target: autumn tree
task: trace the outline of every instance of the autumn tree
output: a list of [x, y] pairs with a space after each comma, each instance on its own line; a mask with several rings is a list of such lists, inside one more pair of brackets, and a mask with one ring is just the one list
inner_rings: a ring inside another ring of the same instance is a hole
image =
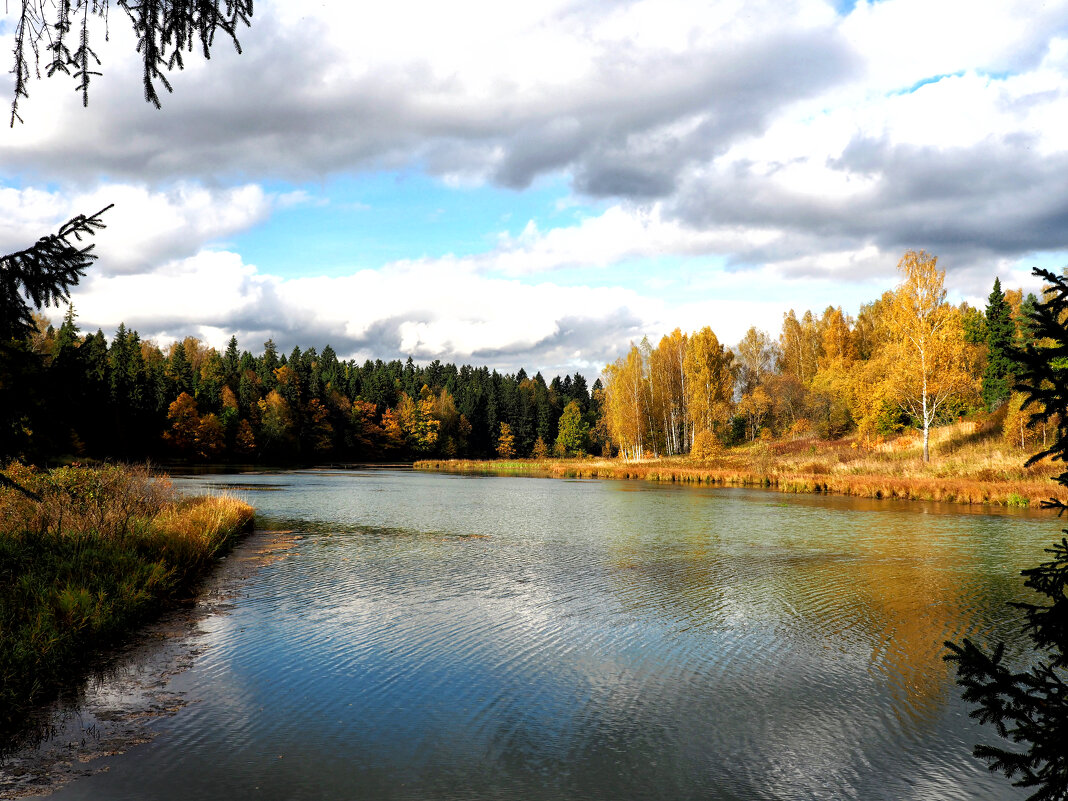
[[293, 424], [292, 411], [290, 405], [278, 390], [274, 389], [258, 402], [261, 416], [261, 438], [263, 445], [278, 452], [287, 450], [292, 443], [293, 437]]
[[241, 419], [238, 424], [235, 439], [235, 449], [238, 454], [249, 456], [254, 453], [256, 448], [256, 443], [253, 428], [247, 419]]
[[662, 434], [665, 452], [669, 455], [681, 454], [687, 450], [690, 442], [689, 421], [687, 414], [685, 358], [688, 341], [688, 336], [676, 328], [672, 333], [663, 337], [655, 350], [650, 354], [649, 369], [650, 396]]
[[501, 422], [499, 430], [499, 435], [497, 439], [496, 452], [501, 459], [509, 459], [514, 458], [516, 454], [515, 447], [515, 438], [510, 425], [505, 422]]
[[381, 423], [383, 452], [387, 454], [394, 454], [403, 450], [405, 446], [405, 435], [398, 416], [394, 410], [388, 409], [383, 412]]
[[735, 349], [737, 369], [737, 384], [740, 397], [753, 391], [759, 385], [774, 371], [778, 357], [778, 347], [772, 338], [765, 332], [751, 326]]
[[745, 437], [751, 441], [755, 440], [761, 428], [767, 424], [773, 412], [773, 400], [766, 387], [773, 374], [778, 358], [778, 347], [769, 335], [752, 326], [736, 347], [736, 388], [739, 401], [736, 411], [743, 418], [745, 429]]
[[889, 310], [892, 305], [893, 291], [886, 291], [879, 299], [862, 305], [854, 321], [853, 328], [853, 337], [857, 358], [862, 361], [868, 360], [888, 341], [890, 332]]
[[840, 307], [828, 306], [820, 321], [819, 327], [821, 340], [817, 360], [817, 369], [824, 369], [838, 365], [850, 365], [857, 357], [857, 350], [852, 331], [849, 317], [844, 315]]
[[385, 434], [377, 419], [377, 409], [374, 403], [357, 398], [351, 402], [349, 415], [348, 436], [348, 445], [355, 450], [357, 454], [365, 458], [383, 452], [385, 440]]
[[810, 311], [806, 311], [801, 320], [797, 319], [796, 312], [792, 309], [785, 314], [779, 344], [782, 371], [793, 375], [803, 384], [807, 385], [815, 376], [822, 347], [822, 336], [817, 322]]
[[773, 408], [773, 402], [763, 385], [757, 385], [749, 392], [743, 395], [735, 411], [743, 417], [745, 424], [746, 438], [751, 441], [755, 440], [768, 419]]
[[438, 441], [440, 422], [435, 416], [435, 400], [428, 386], [423, 384], [418, 400], [412, 398], [406, 393], [402, 393], [396, 411], [399, 420], [406, 439], [412, 450], [424, 454], [432, 451]]
[[607, 366], [604, 372], [604, 413], [609, 434], [624, 459], [643, 459], [647, 442], [646, 388], [641, 355], [637, 347], [632, 345], [626, 356]]
[[200, 423], [200, 418], [195, 398], [183, 391], [169, 406], [167, 416], [170, 426], [168, 431], [164, 433], [164, 438], [172, 448], [184, 455], [192, 452], [197, 442], [197, 436]]
[[1007, 444], [1022, 449], [1033, 449], [1040, 441], [1043, 448], [1047, 445], [1037, 426], [1032, 420], [1032, 413], [1042, 411], [1041, 406], [1033, 406], [1028, 410], [1023, 407], [1027, 397], [1022, 393], [1017, 392], [1012, 394], [1006, 402], [1006, 410], [1002, 428], [1003, 441]]
[[967, 367], [967, 357], [959, 313], [945, 301], [944, 272], [937, 269], [937, 259], [923, 251], [908, 251], [897, 265], [904, 279], [894, 293], [891, 314], [894, 338], [889, 344], [886, 363], [889, 379], [898, 402], [911, 416], [919, 421], [923, 431], [923, 461], [930, 461], [929, 441], [930, 430], [940, 410], [951, 399], [974, 388], [974, 383]]
[[732, 352], [721, 345], [712, 330], [706, 326], [690, 337], [686, 355], [687, 399], [688, 416], [692, 422], [695, 434], [704, 431], [719, 432], [725, 424], [731, 412], [734, 381]]
[[209, 413], [200, 418], [196, 431], [196, 453], [201, 459], [211, 460], [221, 454], [225, 447], [225, 432], [222, 424], [217, 415], [213, 413]]
[[448, 389], [443, 387], [433, 398], [429, 412], [431, 418], [438, 422], [438, 450], [442, 455], [452, 458], [466, 452], [471, 431], [471, 426], [467, 419], [460, 413], [453, 396]]

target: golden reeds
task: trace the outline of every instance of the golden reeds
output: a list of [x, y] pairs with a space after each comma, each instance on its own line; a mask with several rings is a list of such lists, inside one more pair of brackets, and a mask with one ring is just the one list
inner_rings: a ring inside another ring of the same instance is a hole
[[993, 428], [970, 421], [936, 429], [932, 436], [933, 461], [924, 464], [920, 439], [909, 434], [887, 441], [864, 444], [852, 438], [829, 442], [810, 439], [754, 444], [723, 450], [710, 460], [698, 461], [677, 457], [632, 462], [601, 459], [558, 459], [491, 461], [467, 460], [429, 460], [415, 463], [417, 469], [459, 472], [589, 478], [637, 479], [648, 481], [770, 488], [792, 493], [829, 493], [874, 498], [887, 498], [1005, 506], [1034, 506], [1054, 496], [1068, 501], [1063, 489], [1050, 479], [1059, 471], [1046, 461], [1025, 469], [1028, 453], [1006, 447]]

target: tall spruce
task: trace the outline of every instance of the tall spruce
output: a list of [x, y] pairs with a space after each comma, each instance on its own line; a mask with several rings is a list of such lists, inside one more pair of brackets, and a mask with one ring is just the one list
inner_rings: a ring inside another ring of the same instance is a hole
[[982, 400], [988, 410], [994, 410], [1010, 397], [1012, 381], [1016, 366], [1013, 356], [1013, 348], [1016, 337], [1016, 327], [1011, 316], [1011, 308], [1006, 301], [998, 278], [995, 278], [993, 288], [989, 296], [986, 311], [986, 342], [988, 349], [988, 358], [982, 379]]
[[[1013, 603], [1023, 614], [1022, 628], [1033, 644], [1030, 665], [1021, 671], [1007, 663], [1004, 642], [987, 650], [966, 637], [960, 645], [948, 641], [946, 660], [957, 664], [957, 678], [964, 700], [978, 705], [971, 715], [984, 723], [992, 723], [1000, 736], [1023, 748], [981, 744], [974, 746], [974, 756], [986, 761], [991, 771], [1002, 772], [1018, 786], [1035, 789], [1029, 801], [1051, 801], [1068, 797], [1068, 663], [1068, 537], [1045, 551], [1052, 557], [1045, 563], [1022, 572], [1026, 585], [1049, 603]], [[1047, 292], [1030, 316], [1030, 327], [1035, 336], [1021, 355], [1016, 388], [1026, 393], [1025, 408], [1033, 407], [1032, 421], [1051, 423], [1057, 432], [1052, 446], [1029, 459], [1029, 465], [1045, 457], [1068, 462], [1068, 281], [1038, 268], [1033, 273], [1048, 282]], [[1055, 498], [1043, 504], [1063, 514], [1068, 506]], [[1063, 487], [1068, 487], [1068, 470], [1054, 479]]]
[[223, 364], [226, 383], [236, 387], [241, 368], [241, 356], [236, 335], [232, 335], [228, 342], [223, 358]]

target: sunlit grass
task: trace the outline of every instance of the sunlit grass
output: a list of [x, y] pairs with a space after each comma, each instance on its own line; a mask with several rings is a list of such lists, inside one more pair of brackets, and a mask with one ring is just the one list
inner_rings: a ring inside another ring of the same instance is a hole
[[784, 492], [800, 493], [821, 492], [876, 498], [891, 498], [1008, 506], [1035, 506], [1051, 497], [1064, 497], [1064, 490], [1051, 480], [1060, 470], [1047, 461], [1025, 468], [1030, 453], [1004, 444], [995, 427], [969, 421], [934, 429], [931, 440], [932, 461], [922, 462], [922, 440], [915, 432], [876, 443], [863, 443], [851, 438], [832, 441], [809, 439], [752, 443], [733, 448], [724, 448], [712, 458], [698, 461], [680, 457], [629, 462], [614, 459], [472, 460], [427, 461], [415, 463], [417, 468], [448, 471], [546, 475], [560, 477], [625, 478], [669, 482], [776, 488]]
[[89, 651], [124, 635], [167, 603], [183, 596], [234, 538], [253, 525], [253, 508], [231, 496], [180, 499], [165, 479], [153, 478], [146, 469], [110, 466], [98, 469], [62, 468], [46, 473], [14, 464], [4, 471], [7, 477], [39, 497], [39, 501], [8, 486], [0, 489], [0, 729], [14, 725], [30, 705], [52, 693], [65, 679], [78, 674]]

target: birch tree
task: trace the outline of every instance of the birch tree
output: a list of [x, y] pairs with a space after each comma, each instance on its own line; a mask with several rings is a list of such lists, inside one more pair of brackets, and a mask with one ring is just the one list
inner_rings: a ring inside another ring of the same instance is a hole
[[621, 456], [625, 459], [643, 459], [646, 436], [645, 426], [646, 416], [646, 392], [641, 354], [637, 347], [632, 345], [627, 355], [605, 368], [604, 375], [605, 418], [610, 436], [617, 445]]
[[900, 406], [921, 423], [923, 434], [923, 460], [930, 461], [929, 440], [931, 427], [938, 413], [950, 399], [974, 389], [974, 380], [967, 368], [968, 362], [959, 311], [945, 302], [944, 272], [937, 269], [937, 258], [922, 251], [908, 251], [897, 265], [905, 280], [895, 291], [890, 311], [893, 335], [888, 347], [889, 379]]
[[677, 328], [669, 335], [664, 336], [650, 357], [649, 375], [654, 403], [662, 430], [665, 451], [669, 456], [685, 452], [691, 444], [686, 408], [685, 357], [688, 337]]
[[716, 432], [725, 424], [730, 414], [734, 387], [733, 353], [722, 346], [711, 329], [707, 326], [690, 337], [685, 363], [687, 383], [687, 407], [695, 432], [708, 431]]

